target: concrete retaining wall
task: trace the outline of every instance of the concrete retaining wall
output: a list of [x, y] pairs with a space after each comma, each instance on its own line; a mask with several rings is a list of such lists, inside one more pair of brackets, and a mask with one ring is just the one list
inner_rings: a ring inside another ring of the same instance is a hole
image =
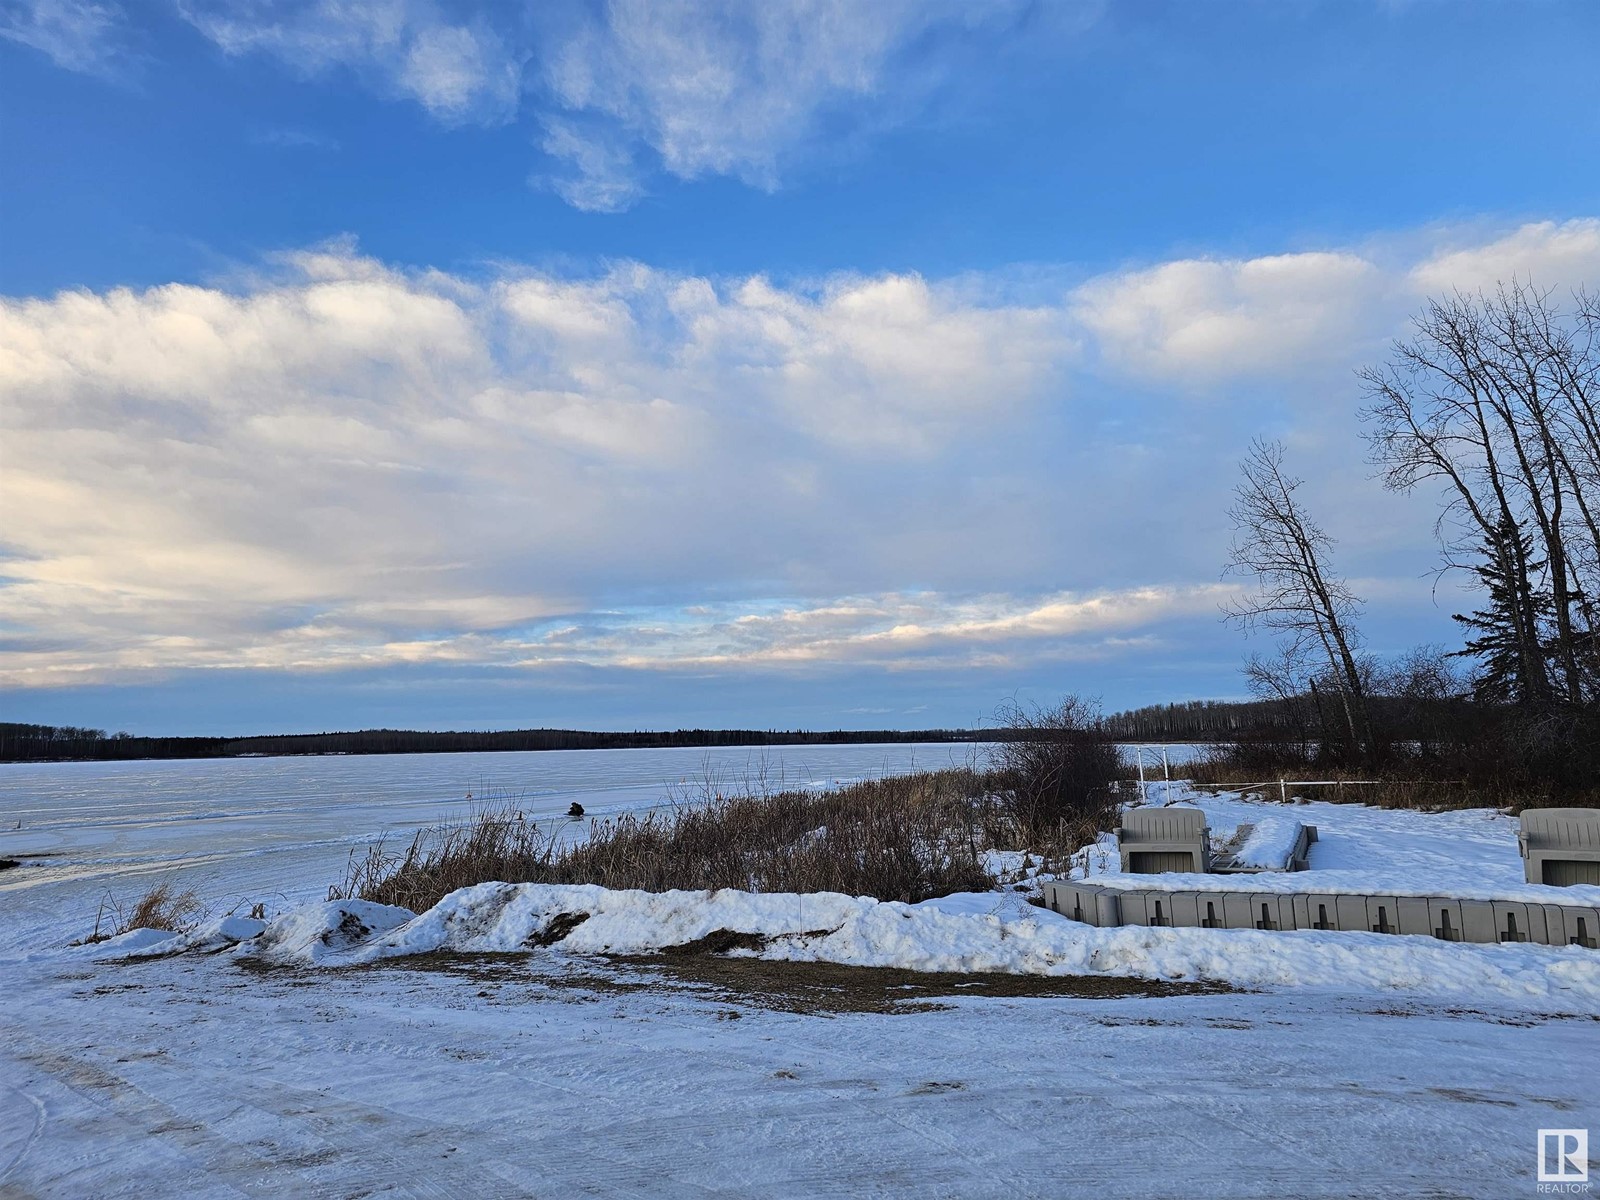
[[1068, 918], [1099, 927], [1138, 926], [1285, 930], [1314, 929], [1402, 934], [1473, 943], [1523, 942], [1600, 948], [1600, 907], [1383, 895], [1221, 891], [1175, 891], [1110, 888], [1087, 882], [1050, 881], [1042, 885], [1046, 906]]

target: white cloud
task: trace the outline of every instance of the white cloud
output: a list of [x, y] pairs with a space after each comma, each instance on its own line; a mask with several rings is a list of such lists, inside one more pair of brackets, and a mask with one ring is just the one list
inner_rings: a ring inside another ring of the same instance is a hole
[[[490, 3], [445, 5], [437, 0], [175, 0], [187, 20], [229, 54], [268, 53], [308, 74], [345, 66], [386, 94], [409, 98], [446, 122], [510, 120], [522, 109], [524, 88], [532, 95], [541, 148], [559, 166], [535, 173], [534, 181], [585, 211], [620, 212], [644, 195], [646, 175], [659, 169], [681, 180], [723, 174], [769, 190], [777, 185], [783, 161], [806, 152], [824, 119], [843, 116], [848, 129], [877, 129], [905, 120], [944, 81], [950, 52], [981, 31], [1005, 28], [1028, 8], [1024, 0], [874, 0], [792, 0], [755, 4], [734, 0], [659, 3], [636, 0], [534, 6], [524, 14]], [[1069, 11], [1095, 12], [1098, 3], [1075, 0]], [[1055, 26], [1072, 24], [1057, 13]]]
[[1297, 377], [1363, 362], [1383, 349], [1425, 297], [1456, 289], [1474, 290], [1516, 277], [1562, 289], [1600, 281], [1600, 219], [1528, 223], [1506, 232], [1440, 229], [1393, 245], [1229, 259], [1184, 259], [1110, 274], [1085, 283], [1072, 294], [1072, 314], [1092, 335], [1101, 358], [1115, 370], [1169, 385], [1207, 387], [1234, 379]]
[[891, 0], [862, 4], [841, 0], [791, 0], [785, 3], [751, 4], [728, 0], [694, 4], [612, 0], [597, 15], [579, 23], [545, 60], [541, 76], [557, 111], [604, 118], [604, 124], [581, 126], [551, 115], [546, 151], [570, 159], [574, 171], [564, 185], [585, 196], [584, 182], [606, 195], [615, 191], [624, 166], [614, 148], [619, 132], [653, 149], [666, 171], [680, 179], [726, 174], [769, 190], [777, 184], [781, 159], [814, 136], [819, 116], [842, 105], [894, 108], [905, 91], [928, 87], [929, 65], [896, 76], [888, 70], [899, 51], [936, 30], [956, 39], [987, 23], [1003, 23], [1023, 10], [1021, 0], [991, 0], [978, 4]]
[[[754, 4], [738, 0], [620, 0], [516, 6], [466, 0], [169, 0], [185, 20], [228, 55], [267, 54], [307, 77], [343, 68], [381, 95], [413, 101], [444, 124], [509, 122], [530, 109], [546, 159], [531, 179], [582, 210], [621, 212], [644, 196], [649, 175], [662, 171], [681, 180], [721, 174], [770, 190], [778, 185], [783, 168], [820, 145], [895, 126], [912, 117], [961, 65], [979, 39], [1004, 40], [1030, 11], [1032, 37], [1067, 36], [1096, 17], [1103, 0], [1072, 0], [1035, 13], [1027, 0], [777, 0]], [[0, 35], [38, 48], [69, 69], [105, 72], [116, 64], [127, 25], [147, 10], [115, 0], [0, 0]]]
[[416, 101], [435, 117], [449, 123], [469, 121], [491, 123], [510, 119], [518, 111], [524, 53], [509, 46], [484, 15], [468, 20], [452, 20], [434, 0], [370, 0], [353, 4], [335, 0], [176, 0], [180, 13], [227, 54], [268, 53], [309, 75], [340, 65], [355, 70], [380, 89]]
[[1453, 245], [1435, 252], [1413, 269], [1409, 278], [1418, 292], [1436, 295], [1455, 288], [1467, 291], [1490, 289], [1500, 282], [1510, 283], [1514, 278], [1540, 287], [1573, 288], [1587, 283], [1591, 288], [1600, 283], [1600, 218], [1556, 222], [1550, 221], [1528, 224], [1485, 244]]
[[146, 667], [226, 658], [296, 665], [313, 649], [328, 662], [375, 654], [443, 628], [450, 644], [486, 623], [501, 627], [589, 608], [621, 583], [749, 567], [782, 573], [788, 552], [763, 524], [803, 525], [817, 487], [865, 456], [890, 477], [909, 456], [935, 454], [972, 424], [993, 425], [1048, 378], [1059, 343], [1036, 311], [975, 306], [915, 276], [838, 280], [806, 292], [756, 279], [711, 282], [625, 265], [596, 280], [568, 280], [513, 271], [479, 282], [434, 272], [402, 273], [335, 246], [286, 257], [278, 277], [252, 280], [236, 291], [185, 285], [0, 302], [8, 585], [1, 591], [11, 627], [76, 644], [73, 658]]
[[567, 161], [571, 170], [551, 175], [536, 173], [530, 178], [530, 185], [551, 189], [570, 205], [583, 211], [612, 213], [624, 211], [633, 206], [644, 194], [634, 156], [625, 139], [601, 123], [590, 122], [587, 129], [572, 119], [552, 116], [544, 119], [545, 132], [540, 146], [548, 156]]
[[60, 67], [89, 74], [114, 74], [118, 70], [126, 22], [122, 6], [109, 0], [0, 0], [0, 37], [41, 51]]
[[[482, 278], [390, 268], [337, 243], [296, 253], [230, 287], [182, 285], [0, 301], [0, 550], [7, 558], [0, 602], [12, 686], [203, 667], [307, 668], [408, 661], [717, 670], [1008, 664], [1145, 644], [1156, 628], [1211, 611], [1231, 471], [1194, 467], [1234, 459], [1258, 414], [1224, 381], [1265, 382], [1272, 395], [1355, 400], [1346, 360], [1402, 330], [1421, 276], [1444, 286], [1449, 261], [1424, 244], [1406, 256], [1346, 250], [1230, 262], [1185, 261], [1092, 281], [1050, 303], [1010, 303], [1002, 280], [939, 281], [913, 275], [839, 276], [800, 287], [763, 278], [707, 279], [623, 263], [592, 279], [501, 268]], [[1376, 493], [1358, 503], [1361, 449], [1346, 427], [1333, 442], [1310, 404], [1272, 409], [1329, 493], [1324, 511], [1352, 575], [1393, 562], [1414, 591], [1416, 556], [1433, 557], [1422, 509], [1408, 555]], [[1214, 421], [1185, 421], [1181, 440], [1136, 443], [1125, 420], [1129, 377], [1175, 394], [1194, 377], [1212, 385]], [[1572, 275], [1589, 271], [1583, 221], [1483, 237], [1479, 247], [1497, 262], [1542, 262]]]
[[1375, 264], [1352, 252], [1316, 252], [1232, 260], [1190, 259], [1111, 276], [1082, 286], [1075, 295], [1076, 316], [1097, 335], [1103, 355], [1123, 370], [1163, 379], [1208, 381], [1235, 374], [1284, 369], [1349, 353], [1352, 341], [1367, 320], [1366, 308], [1391, 284]]

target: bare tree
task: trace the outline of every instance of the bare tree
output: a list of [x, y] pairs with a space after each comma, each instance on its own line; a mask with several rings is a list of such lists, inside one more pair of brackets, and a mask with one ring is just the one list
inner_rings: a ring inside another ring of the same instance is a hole
[[1596, 646], [1600, 596], [1600, 303], [1580, 293], [1576, 314], [1564, 315], [1551, 301], [1551, 293], [1514, 282], [1488, 294], [1434, 300], [1416, 320], [1413, 340], [1396, 343], [1390, 364], [1361, 373], [1370, 407], [1364, 411], [1373, 458], [1384, 469], [1386, 486], [1404, 492], [1428, 484], [1440, 485], [1446, 502], [1438, 524], [1446, 568], [1466, 568], [1502, 591], [1488, 617], [1502, 625], [1493, 638], [1502, 675], [1508, 664], [1516, 669], [1512, 692], [1527, 706], [1580, 705], [1600, 698], [1600, 647]]
[[[1312, 731], [1307, 694], [1312, 685], [1312, 670], [1307, 666], [1306, 646], [1286, 642], [1278, 645], [1271, 657], [1253, 652], [1247, 659], [1245, 669], [1247, 683], [1252, 694], [1262, 700], [1275, 702], [1281, 708], [1285, 726], [1299, 743], [1299, 753], [1302, 758], [1309, 756]], [[1316, 724], [1320, 727], [1326, 724], [1325, 714], [1318, 711]], [[1318, 699], [1313, 691], [1312, 700]]]
[[1229, 515], [1236, 531], [1225, 573], [1251, 576], [1258, 590], [1224, 609], [1227, 616], [1248, 630], [1259, 626], [1288, 636], [1281, 653], [1284, 664], [1314, 660], [1327, 666], [1307, 675], [1314, 690], [1317, 675], [1333, 688], [1341, 722], [1350, 747], [1359, 757], [1374, 758], [1378, 752], [1369, 710], [1364, 674], [1357, 660], [1358, 635], [1354, 624], [1362, 605], [1343, 580], [1331, 573], [1328, 564], [1333, 540], [1312, 521], [1295, 495], [1303, 481], [1285, 474], [1282, 443], [1257, 440], [1241, 464], [1242, 476]]

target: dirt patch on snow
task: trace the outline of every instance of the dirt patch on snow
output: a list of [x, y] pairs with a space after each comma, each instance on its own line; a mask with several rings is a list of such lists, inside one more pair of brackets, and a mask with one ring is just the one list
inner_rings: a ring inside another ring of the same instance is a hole
[[719, 1008], [733, 1006], [825, 1016], [847, 1013], [904, 1014], [950, 1008], [952, 1000], [972, 998], [1003, 999], [1050, 998], [1086, 999], [1159, 998], [1237, 991], [1224, 985], [1099, 976], [1055, 977], [998, 973], [945, 973], [725, 956], [728, 949], [752, 949], [738, 940], [758, 935], [731, 935], [731, 940], [713, 934], [660, 955], [552, 958], [518, 953], [470, 954], [440, 952], [389, 959], [335, 971], [443, 973], [477, 985], [479, 1002], [530, 1003], [554, 1000], [584, 1002], [615, 994], [689, 994]]
[[742, 1002], [756, 1007], [803, 1013], [867, 1012], [902, 1013], [949, 1007], [953, 998], [1044, 998], [1111, 999], [1130, 997], [1165, 997], [1233, 991], [1227, 986], [1100, 976], [1040, 976], [990, 972], [969, 974], [851, 966], [822, 962], [798, 962], [713, 956], [615, 959], [611, 961], [657, 972], [674, 987], [705, 988], [725, 1002]]

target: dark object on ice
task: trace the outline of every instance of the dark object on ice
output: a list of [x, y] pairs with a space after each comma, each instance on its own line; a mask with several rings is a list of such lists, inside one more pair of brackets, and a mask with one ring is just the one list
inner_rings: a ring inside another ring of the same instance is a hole
[[568, 811], [569, 817], [581, 817], [586, 813], [584, 808], [579, 802], [573, 802]]
[[21, 865], [18, 860], [8, 859], [0, 859], [0, 870], [16, 868]]

